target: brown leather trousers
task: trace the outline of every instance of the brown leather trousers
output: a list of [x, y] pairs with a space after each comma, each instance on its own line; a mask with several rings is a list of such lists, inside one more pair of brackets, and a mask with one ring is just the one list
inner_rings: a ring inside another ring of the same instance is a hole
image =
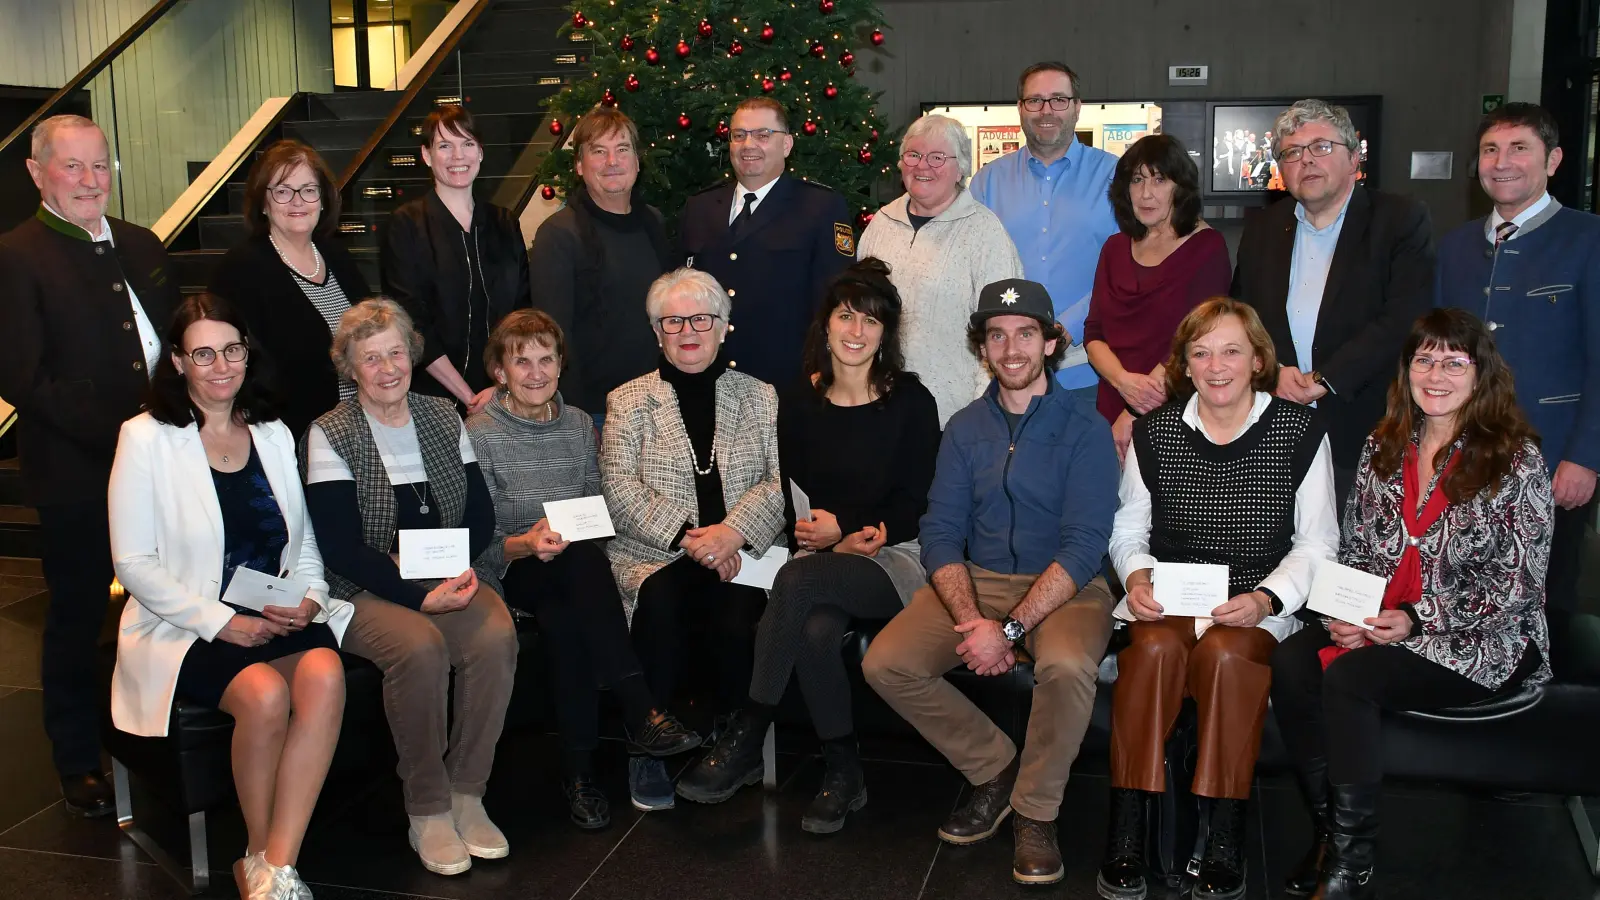
[[1132, 644], [1118, 654], [1118, 678], [1114, 689], [1111, 750], [1113, 787], [1159, 792], [1164, 791], [1164, 747], [1186, 695], [1194, 698], [1198, 708], [1198, 763], [1192, 789], [1197, 796], [1248, 800], [1266, 712], [1271, 681], [1270, 658], [1278, 641], [1264, 629], [1214, 625], [1197, 641], [1192, 617], [1169, 616], [1159, 621], [1131, 623]]

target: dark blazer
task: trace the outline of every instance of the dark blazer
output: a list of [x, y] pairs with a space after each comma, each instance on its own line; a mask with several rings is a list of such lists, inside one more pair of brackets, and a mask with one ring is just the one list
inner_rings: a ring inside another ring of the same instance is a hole
[[[283, 420], [298, 441], [312, 421], [333, 408], [339, 401], [338, 378], [330, 354], [332, 333], [326, 321], [305, 295], [297, 279], [277, 253], [266, 235], [250, 238], [227, 253], [213, 275], [210, 291], [231, 301], [241, 312], [251, 333], [252, 352], [270, 364], [270, 379], [283, 404]], [[351, 305], [369, 295], [369, 286], [353, 258], [337, 238], [314, 241], [317, 248]]]
[[827, 283], [855, 260], [855, 238], [844, 197], [830, 188], [784, 174], [757, 207], [748, 225], [736, 236], [728, 221], [738, 184], [732, 180], [690, 197], [679, 221], [680, 245], [690, 267], [711, 273], [732, 297], [731, 327], [720, 355], [730, 366], [772, 384], [786, 385], [801, 375], [803, 348], [808, 329]]
[[41, 209], [38, 214], [0, 238], [0, 395], [18, 409], [19, 444], [26, 500], [33, 506], [92, 501], [104, 503], [121, 422], [137, 414], [148, 389], [145, 355], [126, 290], [131, 288], [159, 336], [164, 335], [180, 297], [169, 275], [165, 248], [149, 230], [117, 219], [108, 219], [113, 242], [91, 241], [86, 233]]
[[[1398, 357], [1413, 322], [1431, 307], [1435, 256], [1427, 208], [1419, 201], [1358, 186], [1352, 192], [1326, 282], [1313, 341], [1314, 367], [1323, 374], [1332, 391], [1317, 404], [1326, 416], [1334, 466], [1351, 471], [1356, 468], [1365, 439], [1385, 412], [1387, 388], [1395, 375]], [[1267, 208], [1246, 224], [1238, 250], [1231, 295], [1255, 308], [1274, 343], [1279, 364], [1301, 368], [1290, 334], [1287, 309], [1290, 269], [1297, 228], [1296, 201], [1288, 197]]]
[[[425, 369], [433, 361], [445, 356], [475, 391], [487, 387], [491, 381], [483, 366], [484, 340], [496, 324], [514, 309], [531, 305], [527, 250], [516, 215], [483, 199], [475, 202], [471, 232], [465, 232], [434, 190], [401, 206], [389, 217], [381, 252], [383, 291], [406, 308], [425, 340], [424, 351], [413, 376], [413, 391], [454, 399]], [[487, 300], [486, 321], [472, 322], [469, 298], [475, 280], [481, 277]], [[475, 242], [482, 275], [472, 271], [467, 250], [468, 242]]]

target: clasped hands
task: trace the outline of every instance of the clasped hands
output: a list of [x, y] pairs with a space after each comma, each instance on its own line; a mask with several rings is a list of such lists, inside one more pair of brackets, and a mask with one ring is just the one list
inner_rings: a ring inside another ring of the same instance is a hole
[[995, 676], [1004, 674], [1012, 669], [1016, 662], [1014, 646], [1005, 638], [1000, 622], [980, 616], [953, 626], [956, 632], [966, 636], [956, 649], [957, 653], [970, 670], [981, 676]]
[[1277, 389], [1273, 392], [1279, 397], [1299, 404], [1309, 404], [1318, 400], [1328, 393], [1327, 388], [1322, 384], [1312, 380], [1310, 374], [1291, 366], [1280, 366]]
[[739, 551], [746, 543], [745, 537], [736, 530], [722, 523], [688, 529], [679, 544], [688, 556], [708, 568], [715, 570], [722, 581], [728, 582], [740, 572], [741, 562]]
[[885, 545], [887, 538], [887, 528], [881, 521], [877, 526], [867, 526], [848, 535], [842, 535], [837, 519], [832, 513], [822, 509], [812, 509], [812, 520], [797, 520], [794, 532], [796, 542], [802, 550], [820, 551], [832, 547], [834, 551], [872, 557]]

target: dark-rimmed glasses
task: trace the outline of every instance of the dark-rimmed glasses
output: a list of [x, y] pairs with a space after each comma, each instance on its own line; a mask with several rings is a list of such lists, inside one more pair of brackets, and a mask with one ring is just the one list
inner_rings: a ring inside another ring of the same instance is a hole
[[677, 334], [682, 332], [686, 323], [694, 332], [703, 333], [710, 331], [716, 322], [723, 317], [716, 314], [697, 314], [690, 316], [665, 316], [657, 319], [657, 323], [663, 333], [668, 334]]
[[248, 356], [248, 348], [246, 344], [241, 342], [234, 342], [226, 345], [219, 350], [209, 347], [199, 347], [182, 355], [190, 359], [194, 365], [205, 367], [213, 365], [220, 354], [224, 360], [235, 363], [243, 361]]
[[774, 135], [792, 133], [781, 129], [762, 128], [758, 129], [734, 129], [729, 134], [730, 143], [742, 143], [748, 140], [763, 145], [768, 143]]
[[282, 205], [289, 204], [297, 193], [306, 204], [313, 204], [319, 201], [321, 190], [319, 185], [309, 184], [297, 189], [284, 185], [279, 185], [271, 188], [268, 194], [275, 203]]
[[1063, 111], [1069, 108], [1072, 102], [1078, 98], [1074, 97], [1052, 97], [1048, 98], [1030, 97], [1020, 101], [1024, 109], [1031, 112], [1041, 111], [1047, 103], [1052, 111]]

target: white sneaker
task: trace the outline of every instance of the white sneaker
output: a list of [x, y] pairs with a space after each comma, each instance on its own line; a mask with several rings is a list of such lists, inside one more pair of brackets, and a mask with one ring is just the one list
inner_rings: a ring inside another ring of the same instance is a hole
[[498, 859], [509, 855], [509, 844], [501, 830], [489, 819], [483, 806], [481, 798], [452, 792], [452, 807], [451, 816], [457, 832], [468, 853], [472, 856], [484, 859]]
[[457, 875], [471, 868], [471, 858], [454, 825], [450, 813], [430, 816], [409, 816], [410, 824], [408, 835], [411, 846], [417, 852], [422, 863], [429, 871], [443, 875]]

